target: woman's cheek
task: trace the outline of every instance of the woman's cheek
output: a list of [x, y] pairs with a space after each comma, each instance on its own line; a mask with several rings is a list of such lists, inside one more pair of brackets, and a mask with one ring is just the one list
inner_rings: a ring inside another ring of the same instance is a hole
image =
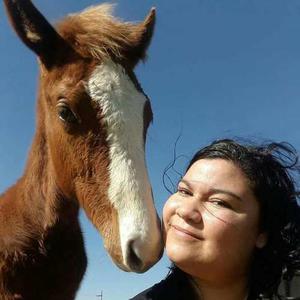
[[166, 244], [166, 236], [167, 230], [166, 225], [163, 219], [162, 221], [162, 236], [164, 244], [165, 246]]
[[165, 244], [166, 242], [166, 238], [170, 223], [170, 222], [172, 218], [176, 213], [177, 206], [178, 206], [177, 202], [174, 198], [174, 195], [172, 195], [166, 202], [163, 208], [162, 224], [163, 238]]
[[176, 214], [176, 210], [178, 205], [176, 199], [174, 199], [174, 195], [172, 195], [166, 202], [163, 208], [163, 220], [166, 226], [168, 224], [172, 215]]

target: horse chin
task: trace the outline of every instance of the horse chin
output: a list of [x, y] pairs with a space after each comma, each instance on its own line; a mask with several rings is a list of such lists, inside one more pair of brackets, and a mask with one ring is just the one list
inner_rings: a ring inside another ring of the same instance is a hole
[[114, 260], [113, 259], [114, 264], [120, 269], [125, 272], [142, 273], [143, 273], [150, 269], [156, 262], [143, 268], [139, 268], [141, 267], [135, 265], [129, 266], [126, 265], [122, 263], [117, 262]]
[[125, 272], [132, 272], [132, 270], [131, 270], [126, 266], [122, 264], [118, 263], [115, 261], [114, 260], [114, 264], [121, 270]]
[[161, 258], [163, 254], [163, 246], [157, 258], [154, 260], [143, 262], [137, 257], [135, 257], [135, 254], [131, 254], [130, 258], [124, 259], [120, 259], [120, 256], [117, 256], [117, 258], [111, 254], [110, 249], [106, 249], [110, 255], [111, 258], [113, 262], [117, 267], [123, 271], [127, 272], [140, 273], [144, 273], [147, 271], [158, 262]]

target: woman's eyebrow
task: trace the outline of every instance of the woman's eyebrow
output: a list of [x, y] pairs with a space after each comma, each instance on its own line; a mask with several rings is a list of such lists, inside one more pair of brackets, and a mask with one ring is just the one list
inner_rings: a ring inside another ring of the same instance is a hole
[[230, 191], [221, 189], [211, 188], [209, 192], [211, 194], [223, 194], [228, 195], [240, 201], [243, 201], [241, 200], [243, 199], [234, 193]]
[[[239, 201], [243, 201], [241, 197], [240, 197], [234, 193], [230, 191], [222, 189], [214, 188], [210, 188], [208, 192], [208, 194], [212, 195], [215, 194], [223, 194], [228, 195], [238, 200]], [[187, 185], [188, 188], [192, 188], [193, 186], [193, 182], [196, 183], [197, 181], [181, 179], [179, 183], [183, 183], [183, 184]]]
[[181, 183], [183, 183], [189, 187], [190, 189], [192, 186], [192, 184], [188, 181], [184, 179], [182, 179], [178, 182]]

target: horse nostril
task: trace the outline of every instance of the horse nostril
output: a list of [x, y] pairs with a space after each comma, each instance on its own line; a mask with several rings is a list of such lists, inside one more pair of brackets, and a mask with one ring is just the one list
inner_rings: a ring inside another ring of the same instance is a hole
[[136, 241], [132, 240], [128, 242], [128, 250], [127, 261], [129, 266], [132, 271], [137, 272], [141, 272], [143, 269], [143, 263], [141, 259], [139, 258], [138, 253], [138, 249], [136, 249], [135, 242]]

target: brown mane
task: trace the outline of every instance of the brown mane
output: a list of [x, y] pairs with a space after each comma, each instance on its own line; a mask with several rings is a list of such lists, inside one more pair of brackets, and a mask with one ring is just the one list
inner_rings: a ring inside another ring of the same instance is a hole
[[79, 13], [69, 15], [56, 25], [57, 30], [64, 39], [68, 41], [81, 56], [89, 58], [91, 57], [101, 61], [113, 58], [118, 62], [123, 62], [131, 60], [135, 63], [139, 60], [146, 58], [145, 44], [143, 48], [137, 49], [130, 55], [133, 57], [127, 58], [133, 48], [139, 47], [141, 36], [145, 35], [145, 39], [152, 34], [152, 28], [150, 32], [145, 32], [145, 26], [154, 12], [153, 8], [151, 13], [144, 23], [139, 23], [123, 22], [112, 15], [114, 5], [106, 3], [96, 6], [90, 7]]

